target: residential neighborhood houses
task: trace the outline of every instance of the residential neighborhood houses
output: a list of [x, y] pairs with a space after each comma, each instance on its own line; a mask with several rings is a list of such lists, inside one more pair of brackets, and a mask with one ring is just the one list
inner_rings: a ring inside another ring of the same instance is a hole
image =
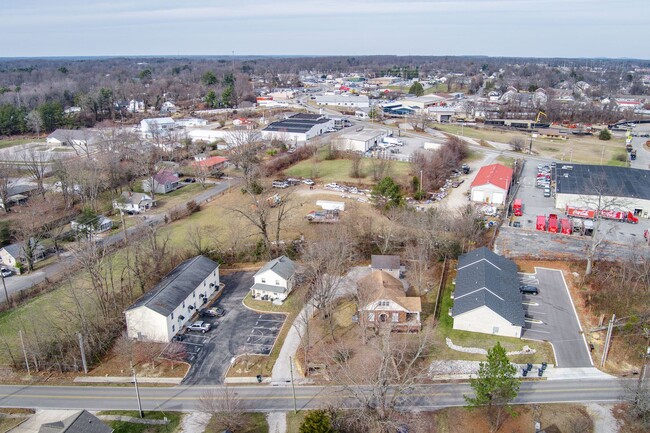
[[153, 200], [151, 196], [143, 193], [136, 193], [128, 191], [124, 191], [118, 198], [113, 201], [113, 208], [120, 211], [128, 213], [139, 213], [149, 211], [155, 204], [155, 200]]

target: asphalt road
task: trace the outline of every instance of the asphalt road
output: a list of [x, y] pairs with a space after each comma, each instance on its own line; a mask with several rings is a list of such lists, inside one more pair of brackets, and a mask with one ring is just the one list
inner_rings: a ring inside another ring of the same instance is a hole
[[[632, 143], [633, 147], [637, 152], [637, 156], [636, 160], [629, 162], [632, 168], [646, 169], [646, 170], [650, 168], [650, 152], [644, 147], [644, 143], [650, 139], [649, 137], [633, 137]], [[634, 128], [633, 132], [639, 134], [650, 133], [650, 125], [646, 124], [639, 124]]]
[[[11, 276], [5, 279], [6, 288], [9, 296], [13, 295], [45, 281], [47, 277], [52, 277], [59, 274], [75, 260], [73, 256], [69, 253], [61, 256], [60, 260], [34, 272], [28, 274]], [[239, 179], [234, 179], [230, 182], [224, 181], [200, 193], [192, 198], [199, 204], [210, 200], [227, 190], [231, 186], [235, 186], [239, 184]], [[131, 235], [142, 229], [145, 224], [156, 225], [164, 223], [164, 213], [157, 214], [151, 213], [146, 215], [146, 220], [141, 217], [135, 217], [143, 220], [141, 222], [127, 229], [127, 236]], [[122, 241], [124, 238], [123, 230], [119, 232], [97, 240], [98, 244], [109, 246]], [[5, 302], [4, 292], [0, 297], [0, 302]], [[188, 196], [188, 200], [193, 199]]]
[[222, 384], [226, 373], [231, 361], [235, 356], [245, 354], [259, 354], [268, 355], [271, 351], [277, 336], [285, 320], [285, 316], [281, 314], [261, 314], [248, 309], [241, 303], [253, 283], [253, 272], [237, 272], [220, 278], [225, 285], [224, 290], [218, 301], [212, 305], [226, 309], [226, 315], [221, 318], [206, 318], [200, 319], [212, 323], [217, 323], [217, 326], [205, 334], [193, 335], [182, 343], [188, 343], [188, 350], [200, 349], [191, 363], [191, 368], [183, 381], [183, 385], [193, 385]]
[[556, 367], [567, 368], [593, 367], [592, 360], [566, 285], [560, 270], [536, 268], [536, 274], [524, 274], [522, 283], [536, 285], [539, 289], [539, 295], [524, 295], [524, 308], [527, 315], [534, 320], [528, 320], [522, 333], [522, 338], [547, 341], [552, 344], [556, 359]]
[[[136, 393], [133, 387], [60, 386], [10, 386], [0, 386], [0, 407], [13, 407], [43, 409], [131, 410], [137, 409]], [[514, 402], [520, 404], [569, 402], [619, 402], [624, 395], [625, 380], [614, 379], [553, 381], [522, 381], [519, 394]], [[209, 390], [219, 390], [219, 387], [139, 387], [143, 410], [186, 411], [198, 410], [199, 398]], [[463, 394], [470, 394], [470, 386], [465, 383], [417, 385], [403, 401], [401, 405], [404, 409], [422, 409], [465, 405]], [[228, 387], [241, 401], [246, 411], [293, 411], [292, 387], [254, 386]], [[339, 387], [301, 386], [295, 388], [296, 405], [299, 410], [318, 408], [328, 403], [333, 403], [338, 407], [354, 408], [359, 405], [347, 397], [346, 391]]]

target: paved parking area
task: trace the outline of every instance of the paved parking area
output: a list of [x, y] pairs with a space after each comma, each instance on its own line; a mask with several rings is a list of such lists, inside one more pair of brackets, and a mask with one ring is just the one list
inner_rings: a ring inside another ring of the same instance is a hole
[[593, 367], [593, 365], [586, 341], [582, 332], [575, 309], [561, 271], [547, 268], [536, 268], [536, 274], [520, 274], [522, 283], [534, 285], [539, 288], [539, 295], [524, 295], [523, 303], [526, 314], [526, 322], [521, 338], [536, 340], [548, 341], [552, 344], [556, 358], [557, 367], [562, 368]]
[[199, 319], [213, 324], [213, 328], [205, 334], [197, 333], [188, 333], [186, 339], [182, 342], [186, 347], [189, 361], [192, 365], [190, 371], [182, 383], [187, 385], [206, 384], [221, 384], [232, 360], [235, 356], [243, 354], [258, 354], [269, 355], [285, 320], [285, 316], [280, 314], [261, 314], [250, 310], [243, 306], [242, 302], [253, 282], [254, 272], [238, 272], [220, 278], [225, 285], [224, 291], [221, 296], [213, 305], [223, 307], [226, 311], [226, 315], [221, 318], [210, 317]]

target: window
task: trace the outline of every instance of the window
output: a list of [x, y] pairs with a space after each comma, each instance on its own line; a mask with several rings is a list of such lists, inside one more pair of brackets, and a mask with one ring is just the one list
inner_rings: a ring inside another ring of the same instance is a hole
[[378, 306], [381, 307], [389, 307], [390, 305], [390, 301], [385, 300], [382, 300], [378, 301]]
[[499, 327], [495, 327], [497, 326], [493, 327], [493, 334], [498, 334], [499, 332]]
[[280, 281], [279, 280], [275, 280], [275, 285], [279, 286], [280, 285]]
[[193, 293], [193, 298], [197, 297], [196, 296], [196, 294], [194, 291]]
[[182, 304], [182, 308], [185, 308], [185, 301], [183, 301]]
[[392, 322], [395, 322], [393, 323], [399, 322], [399, 313], [395, 312], [393, 312], [392, 315]]
[[266, 280], [263, 276], [261, 279], [261, 283], [266, 283]]
[[175, 325], [172, 325], [172, 332], [175, 332]]
[[172, 321], [174, 318], [174, 314], [172, 311], [170, 319], [171, 317]]
[[368, 321], [373, 322], [375, 319], [375, 313], [373, 312], [369, 312], [367, 318], [368, 316]]

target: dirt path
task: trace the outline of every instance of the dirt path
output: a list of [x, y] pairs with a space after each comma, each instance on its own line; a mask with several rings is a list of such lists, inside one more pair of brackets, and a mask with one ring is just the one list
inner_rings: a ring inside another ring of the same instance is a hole
[[620, 425], [612, 413], [613, 405], [591, 403], [586, 405], [586, 408], [594, 423], [594, 433], [616, 433], [620, 431]]
[[191, 412], [185, 414], [182, 419], [180, 428], [179, 433], [204, 433], [209, 422], [211, 417], [209, 414], [201, 412]]
[[269, 428], [268, 433], [287, 433], [286, 413], [282, 412], [271, 412], [267, 414], [267, 421]]

